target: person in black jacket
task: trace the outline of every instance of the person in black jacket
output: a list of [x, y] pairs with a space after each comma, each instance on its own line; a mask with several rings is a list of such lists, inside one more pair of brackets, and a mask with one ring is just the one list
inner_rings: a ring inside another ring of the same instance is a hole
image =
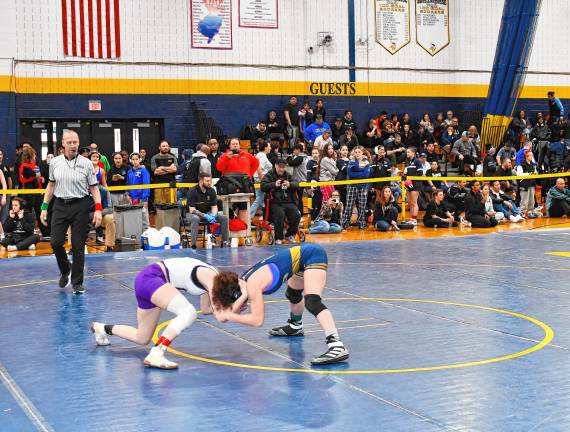
[[465, 202], [468, 192], [469, 192], [466, 187], [467, 182], [465, 180], [461, 180], [454, 184], [450, 188], [448, 194], [444, 201], [447, 210], [454, 214], [455, 221], [463, 221], [462, 215], [465, 211]]
[[31, 250], [35, 249], [35, 245], [39, 242], [40, 236], [34, 233], [35, 220], [33, 212], [24, 209], [23, 203], [23, 199], [19, 197], [13, 197], [11, 203], [11, 208], [7, 219], [3, 225], [5, 234], [5, 237], [0, 244], [5, 247], [8, 251], [25, 250], [29, 249]]
[[470, 222], [473, 227], [484, 228], [495, 227], [499, 222], [493, 217], [486, 213], [485, 204], [481, 192], [481, 182], [477, 180], [472, 183], [470, 193], [467, 194], [466, 201], [466, 219]]
[[276, 162], [273, 170], [263, 177], [261, 184], [262, 191], [270, 195], [269, 202], [271, 214], [275, 230], [275, 244], [281, 244], [284, 238], [284, 221], [286, 216], [289, 226], [285, 235], [287, 242], [296, 243], [295, 235], [298, 230], [301, 216], [296, 202], [297, 192], [299, 186], [298, 182], [293, 181], [286, 171], [287, 164], [285, 160], [281, 159]]
[[444, 198], [444, 193], [442, 189], [436, 189], [433, 199], [428, 203], [426, 211], [423, 218], [424, 225], [431, 228], [438, 227], [452, 227], [457, 226], [457, 222], [455, 222], [453, 215], [449, 212], [443, 202]]
[[399, 231], [397, 221], [399, 208], [389, 185], [386, 185], [378, 192], [373, 215], [373, 224], [377, 230], [384, 232], [391, 230], [395, 231]]

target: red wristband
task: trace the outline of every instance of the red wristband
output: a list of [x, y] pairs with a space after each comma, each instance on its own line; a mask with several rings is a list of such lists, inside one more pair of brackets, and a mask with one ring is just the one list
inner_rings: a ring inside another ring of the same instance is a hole
[[95, 203], [95, 211], [102, 211], [103, 209], [102, 204], [100, 203]]

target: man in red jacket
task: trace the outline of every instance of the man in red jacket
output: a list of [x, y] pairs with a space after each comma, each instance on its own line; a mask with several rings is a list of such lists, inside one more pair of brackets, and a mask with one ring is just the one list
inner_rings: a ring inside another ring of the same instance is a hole
[[[220, 172], [222, 176], [233, 173], [240, 173], [248, 176], [251, 178], [257, 171], [260, 179], [262, 177], [259, 161], [256, 157], [249, 153], [241, 150], [239, 138], [231, 138], [228, 151], [219, 158], [216, 164], [216, 168]], [[247, 206], [245, 204], [239, 206], [239, 219], [247, 223], [248, 214], [246, 210]]]

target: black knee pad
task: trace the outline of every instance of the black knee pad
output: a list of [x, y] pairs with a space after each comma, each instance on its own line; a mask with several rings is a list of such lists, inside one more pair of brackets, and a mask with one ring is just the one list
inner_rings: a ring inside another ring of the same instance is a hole
[[322, 302], [321, 296], [314, 294], [305, 295], [305, 306], [308, 311], [316, 317], [318, 314], [327, 308]]
[[293, 304], [298, 304], [303, 299], [303, 295], [301, 290], [295, 290], [288, 286], [286, 292], [286, 298]]

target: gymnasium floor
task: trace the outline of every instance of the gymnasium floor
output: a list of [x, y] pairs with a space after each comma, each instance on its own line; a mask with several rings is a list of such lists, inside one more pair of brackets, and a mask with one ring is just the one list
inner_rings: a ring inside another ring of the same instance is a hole
[[146, 370], [141, 363], [148, 350], [114, 338], [110, 347], [96, 347], [88, 326], [93, 319], [115, 323], [135, 323], [135, 302], [132, 285], [136, 272], [149, 262], [174, 255], [197, 256], [218, 266], [242, 271], [276, 248], [263, 247], [88, 255], [87, 260], [87, 294], [79, 297], [57, 287], [54, 257], [20, 258], [0, 261], [0, 326], [3, 336], [0, 351], [0, 431], [177, 431], [200, 430], [223, 431], [506, 431], [570, 431], [570, 281], [570, 253], [554, 255], [550, 252], [570, 252], [570, 229], [552, 229], [424, 239], [326, 243], [329, 265], [327, 299], [351, 356], [348, 363], [310, 369], [309, 359], [325, 350], [324, 340], [312, 317], [305, 313], [306, 337], [290, 339], [269, 339], [267, 329], [285, 322], [289, 312], [283, 289], [268, 298], [266, 324], [260, 329], [218, 323], [211, 316], [203, 317], [176, 340], [170, 357], [180, 363], [179, 371]]

